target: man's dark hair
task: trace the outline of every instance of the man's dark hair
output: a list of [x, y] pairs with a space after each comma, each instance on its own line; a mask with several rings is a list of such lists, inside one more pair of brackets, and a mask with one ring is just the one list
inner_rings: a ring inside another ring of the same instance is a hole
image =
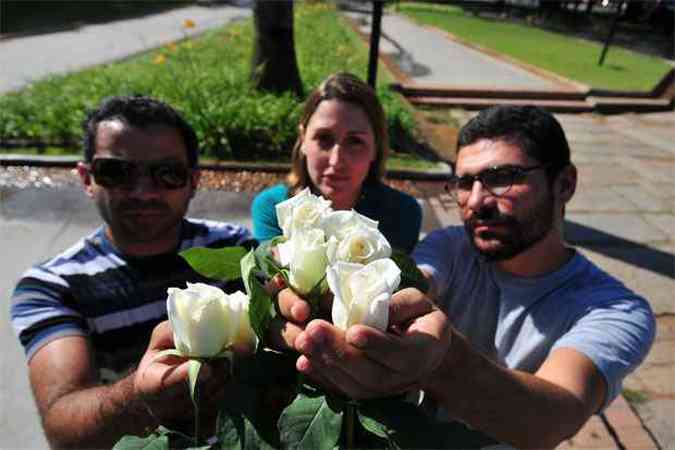
[[532, 106], [503, 106], [499, 105], [483, 110], [466, 124], [459, 132], [458, 138], [457, 153], [465, 146], [471, 145], [483, 139], [504, 141], [512, 145], [516, 145], [527, 155], [548, 166], [546, 171], [548, 179], [551, 183], [560, 171], [570, 163], [570, 149], [562, 127], [552, 114], [538, 107]]
[[155, 125], [164, 125], [176, 129], [182, 137], [187, 151], [187, 156], [190, 167], [196, 167], [198, 159], [198, 142], [196, 134], [191, 125], [171, 106], [158, 100], [144, 96], [115, 96], [104, 99], [99, 107], [89, 112], [82, 124], [84, 134], [83, 141], [85, 162], [91, 163], [96, 149], [96, 137], [99, 123], [116, 119], [127, 125], [139, 128], [144, 128]]

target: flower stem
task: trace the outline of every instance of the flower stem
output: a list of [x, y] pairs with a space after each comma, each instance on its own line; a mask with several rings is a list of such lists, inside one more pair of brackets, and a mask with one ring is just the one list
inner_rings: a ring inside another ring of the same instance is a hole
[[345, 413], [345, 418], [346, 422], [345, 426], [346, 438], [346, 448], [349, 450], [354, 448], [354, 437], [355, 419], [355, 415], [357, 404], [351, 401], [347, 403]]
[[197, 445], [199, 441], [199, 431], [200, 419], [198, 403], [196, 398], [194, 398], [193, 401], [195, 417], [194, 422], [194, 444]]

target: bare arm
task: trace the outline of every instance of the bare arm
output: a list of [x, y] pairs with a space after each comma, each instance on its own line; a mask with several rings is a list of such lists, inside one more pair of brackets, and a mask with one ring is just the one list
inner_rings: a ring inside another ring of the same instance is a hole
[[551, 354], [535, 375], [501, 367], [475, 352], [463, 337], [452, 329], [446, 316], [418, 291], [407, 289], [394, 295], [390, 311], [390, 325], [398, 333], [383, 333], [369, 327], [355, 326], [343, 333], [324, 321], [311, 321], [295, 340], [295, 348], [303, 354], [296, 365], [300, 371], [329, 386], [334, 386], [352, 398], [365, 398], [393, 394], [416, 388], [422, 388], [448, 410], [451, 415], [498, 440], [522, 448], [551, 448], [575, 432], [600, 406], [606, 391], [604, 380], [587, 357], [571, 349], [560, 349]]
[[29, 375], [33, 391], [47, 437], [53, 448], [110, 448], [125, 433], [141, 433], [148, 427], [153, 427], [158, 424], [149, 414], [145, 407], [134, 397], [133, 375], [125, 378], [114, 384], [106, 386], [98, 385], [88, 342], [84, 337], [66, 337], [51, 342], [37, 352], [29, 363]]
[[[168, 322], [164, 322], [155, 328], [148, 348], [136, 371], [112, 385], [99, 385], [97, 378], [88, 341], [82, 337], [66, 337], [52, 341], [37, 352], [29, 363], [29, 375], [33, 391], [47, 437], [53, 448], [110, 448], [125, 434], [144, 435], [147, 430], [154, 429], [159, 423], [168, 424], [178, 420], [189, 423], [193, 414], [192, 404], [189, 398], [186, 382], [187, 376], [187, 364], [177, 358], [152, 362], [158, 351], [174, 346]], [[209, 392], [214, 402], [205, 406], [205, 415], [222, 397], [225, 385], [225, 378], [208, 369], [200, 373], [200, 383], [204, 382], [203, 392]]]
[[535, 374], [505, 368], [476, 353], [461, 335], [454, 334], [450, 350], [437, 369], [421, 387], [448, 410], [450, 414], [501, 441], [510, 443], [519, 448], [553, 448], [565, 439], [575, 434], [594, 412], [598, 410], [607, 393], [604, 379], [586, 356], [572, 349], [558, 349], [551, 354]]

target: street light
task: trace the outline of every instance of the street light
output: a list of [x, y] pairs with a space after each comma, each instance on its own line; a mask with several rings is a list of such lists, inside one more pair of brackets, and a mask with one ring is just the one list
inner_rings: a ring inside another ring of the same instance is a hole
[[379, 45], [381, 30], [381, 21], [383, 10], [383, 4], [385, 0], [373, 0], [371, 27], [369, 52], [368, 75], [367, 82], [374, 90], [376, 83], [378, 58], [379, 56]]

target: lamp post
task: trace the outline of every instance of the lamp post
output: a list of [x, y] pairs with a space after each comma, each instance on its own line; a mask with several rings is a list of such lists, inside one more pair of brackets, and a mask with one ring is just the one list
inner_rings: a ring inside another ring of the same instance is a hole
[[377, 68], [379, 53], [379, 45], [381, 30], [381, 21], [382, 17], [384, 0], [373, 0], [373, 4], [371, 24], [370, 42], [369, 53], [368, 74], [367, 83], [373, 88], [375, 88], [377, 75]]

